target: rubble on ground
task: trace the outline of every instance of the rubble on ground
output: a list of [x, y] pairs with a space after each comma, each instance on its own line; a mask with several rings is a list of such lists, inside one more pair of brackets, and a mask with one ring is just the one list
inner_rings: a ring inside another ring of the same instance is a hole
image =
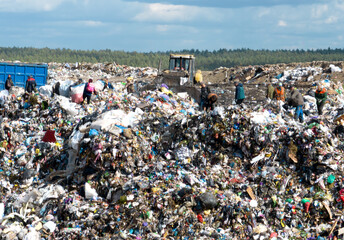
[[238, 66], [229, 68], [225, 67], [221, 67], [209, 72], [203, 72], [205, 81], [210, 84], [218, 84], [231, 83], [237, 80], [249, 84], [263, 84], [270, 80], [275, 83], [280, 81], [285, 82], [306, 85], [314, 81], [318, 81], [326, 79], [330, 77], [335, 81], [340, 80], [340, 81], [344, 80], [343, 71], [342, 73], [343, 62], [339, 61], [337, 62], [315, 61], [310, 63], [300, 63], [278, 64], [271, 64], [251, 66]]

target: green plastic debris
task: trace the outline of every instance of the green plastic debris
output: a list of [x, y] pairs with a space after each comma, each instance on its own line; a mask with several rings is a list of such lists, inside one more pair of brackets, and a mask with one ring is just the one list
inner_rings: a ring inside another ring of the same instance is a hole
[[119, 203], [123, 204], [127, 201], [127, 197], [124, 195], [120, 197], [119, 202]]
[[327, 181], [330, 185], [331, 184], [335, 181], [335, 176], [332, 174], [328, 177]]

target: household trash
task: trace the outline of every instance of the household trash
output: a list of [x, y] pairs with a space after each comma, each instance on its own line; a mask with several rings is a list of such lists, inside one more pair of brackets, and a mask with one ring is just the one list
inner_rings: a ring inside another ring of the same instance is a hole
[[[82, 68], [71, 65], [56, 69], [50, 68], [49, 73], [57, 79], [37, 93], [27, 96], [19, 89], [10, 94], [2, 93], [4, 106], [1, 112], [0, 148], [2, 159], [0, 166], [0, 187], [2, 194], [0, 205], [0, 234], [5, 239], [219, 239], [337, 239], [344, 233], [343, 205], [344, 201], [343, 169], [344, 133], [344, 99], [341, 94], [329, 95], [329, 102], [324, 106], [324, 116], [318, 116], [314, 97], [305, 94], [305, 124], [293, 120], [294, 109], [281, 109], [281, 104], [274, 101], [254, 102], [247, 101], [240, 106], [227, 104], [220, 106], [209, 112], [201, 112], [197, 103], [186, 94], [164, 93], [159, 90], [142, 92], [127, 93], [125, 83], [112, 83], [114, 89], [104, 89], [103, 82], [94, 81], [98, 92], [90, 104], [80, 105], [74, 95], [80, 93], [81, 86], [67, 79]], [[112, 72], [116, 65], [81, 65], [91, 71]], [[50, 94], [57, 81], [61, 81], [59, 94]], [[263, 68], [254, 72], [256, 80], [266, 72]], [[329, 89], [343, 89], [329, 80]], [[124, 75], [137, 71], [128, 67], [122, 71]], [[287, 82], [288, 71], [279, 80]], [[298, 72], [290, 72], [293, 79]], [[306, 68], [302, 71], [319, 71]]]

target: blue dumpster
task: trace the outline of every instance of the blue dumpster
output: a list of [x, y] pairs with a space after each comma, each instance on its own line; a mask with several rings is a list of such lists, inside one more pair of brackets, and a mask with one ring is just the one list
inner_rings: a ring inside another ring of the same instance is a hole
[[47, 83], [48, 71], [48, 65], [46, 64], [36, 64], [16, 63], [0, 63], [0, 90], [6, 89], [5, 88], [5, 83], [8, 76], [9, 75], [11, 75], [14, 85], [17, 86], [25, 88], [26, 81], [31, 74], [35, 79], [37, 84], [37, 88], [41, 86], [43, 86]]

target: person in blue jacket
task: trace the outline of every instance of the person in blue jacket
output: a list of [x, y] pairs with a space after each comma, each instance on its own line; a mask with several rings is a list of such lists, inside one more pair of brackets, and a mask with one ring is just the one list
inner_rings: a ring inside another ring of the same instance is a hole
[[242, 83], [236, 82], [235, 83], [236, 89], [235, 94], [235, 98], [236, 104], [240, 104], [239, 105], [244, 101], [245, 97], [244, 88]]

